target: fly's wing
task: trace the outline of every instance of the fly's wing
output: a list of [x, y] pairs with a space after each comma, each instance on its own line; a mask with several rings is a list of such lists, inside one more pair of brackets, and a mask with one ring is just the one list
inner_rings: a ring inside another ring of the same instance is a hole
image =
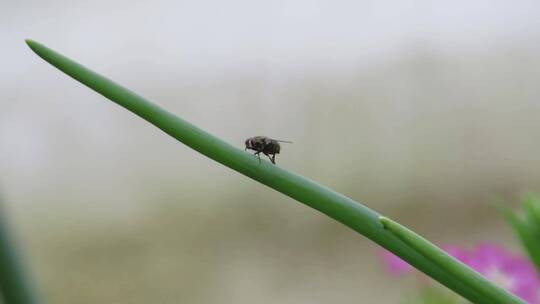
[[278, 142], [288, 143], [292, 143], [291, 144], [294, 142], [284, 140], [274, 139], [272, 139]]

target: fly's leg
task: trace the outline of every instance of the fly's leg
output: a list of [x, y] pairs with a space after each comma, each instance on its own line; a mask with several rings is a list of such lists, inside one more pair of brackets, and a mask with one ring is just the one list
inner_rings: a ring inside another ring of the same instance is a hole
[[271, 155], [264, 152], [263, 152], [269, 159], [274, 165], [275, 163], [275, 154]]
[[256, 155], [258, 157], [259, 163], [260, 164], [261, 163], [260, 152], [261, 151], [258, 151], [253, 154]]

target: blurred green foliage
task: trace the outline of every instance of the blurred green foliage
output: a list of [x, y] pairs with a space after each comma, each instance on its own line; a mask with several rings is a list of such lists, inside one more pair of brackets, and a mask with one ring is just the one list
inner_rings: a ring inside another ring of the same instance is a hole
[[522, 245], [538, 270], [540, 270], [540, 198], [536, 195], [530, 194], [526, 196], [523, 202], [521, 211], [515, 212], [508, 208], [502, 208], [503, 212], [518, 238], [520, 239]]
[[3, 300], [9, 304], [36, 304], [41, 302], [38, 297], [31, 280], [25, 268], [25, 264], [23, 260], [23, 255], [19, 250], [17, 242], [13, 236], [1, 198], [0, 199], [0, 304]]

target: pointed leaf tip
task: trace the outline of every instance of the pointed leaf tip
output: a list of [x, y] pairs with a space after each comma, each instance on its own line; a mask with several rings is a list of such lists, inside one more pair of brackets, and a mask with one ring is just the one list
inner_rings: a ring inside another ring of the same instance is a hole
[[35, 52], [37, 53], [37, 52], [36, 48], [40, 45], [39, 43], [31, 39], [25, 39], [26, 44]]

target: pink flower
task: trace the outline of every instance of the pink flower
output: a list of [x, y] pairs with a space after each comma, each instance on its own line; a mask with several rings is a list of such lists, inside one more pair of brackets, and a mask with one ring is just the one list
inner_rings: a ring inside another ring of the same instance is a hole
[[411, 272], [413, 269], [413, 267], [403, 260], [389, 251], [385, 250], [381, 250], [383, 251], [380, 251], [380, 256], [383, 260], [384, 264], [387, 266], [388, 271], [392, 274], [397, 276], [405, 274]]
[[475, 248], [470, 256], [464, 262], [490, 280], [513, 293], [529, 303], [540, 304], [540, 279], [534, 265], [525, 257], [518, 255], [514, 255], [502, 248], [495, 245], [487, 244], [483, 244]]
[[[508, 290], [529, 303], [536, 304], [540, 304], [540, 278], [533, 264], [527, 258], [520, 255], [512, 254], [500, 247], [490, 244], [484, 244], [476, 247], [471, 250], [465, 250], [456, 246], [443, 246], [444, 250], [454, 257], [480, 273], [491, 281]], [[400, 275], [411, 272], [413, 268], [403, 260], [389, 252], [385, 251], [381, 255], [390, 273], [396, 275]]]

